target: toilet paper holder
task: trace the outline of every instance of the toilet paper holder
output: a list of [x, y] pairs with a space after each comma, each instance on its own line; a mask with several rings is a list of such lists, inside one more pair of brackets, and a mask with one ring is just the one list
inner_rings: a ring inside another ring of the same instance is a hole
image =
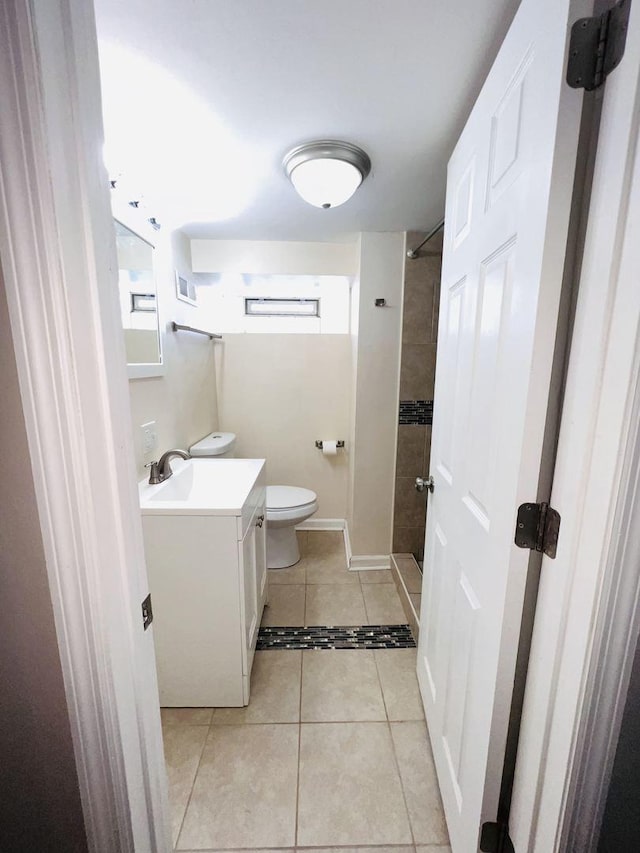
[[[321, 440], [316, 440], [315, 443], [316, 448], [320, 449], [321, 451], [323, 448], [323, 441]], [[336, 443], [337, 448], [344, 448], [345, 446], [345, 441], [343, 440], [338, 440]]]

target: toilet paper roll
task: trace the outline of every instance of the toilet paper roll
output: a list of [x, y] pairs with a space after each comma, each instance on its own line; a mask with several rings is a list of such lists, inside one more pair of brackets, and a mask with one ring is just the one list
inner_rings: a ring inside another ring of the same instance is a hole
[[328, 456], [333, 456], [337, 455], [337, 440], [323, 440], [322, 445], [322, 449], [323, 455]]

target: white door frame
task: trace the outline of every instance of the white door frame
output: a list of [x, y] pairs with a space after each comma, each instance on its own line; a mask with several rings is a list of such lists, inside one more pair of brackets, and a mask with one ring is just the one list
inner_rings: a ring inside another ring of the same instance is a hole
[[[637, 511], [637, 480], [640, 460], [639, 397], [640, 347], [640, 293], [637, 286], [640, 187], [639, 118], [640, 82], [640, 3], [633, 3], [624, 60], [606, 82], [578, 295], [551, 502], [562, 516], [557, 560], [544, 558], [526, 691], [511, 813], [511, 834], [517, 853], [591, 849], [580, 842], [582, 837], [592, 844], [599, 825], [607, 767], [612, 759], [630, 661], [637, 636], [639, 586], [636, 565], [630, 569], [630, 559], [640, 544], [640, 537], [631, 520]], [[588, 779], [580, 770], [585, 750], [594, 750], [595, 770]], [[576, 836], [576, 821], [581, 813], [585, 820]]]
[[168, 811], [152, 637], [152, 631], [143, 632], [140, 606], [144, 584], [144, 555], [136, 488], [123, 338], [120, 330], [115, 282], [115, 251], [107, 177], [102, 160], [103, 142], [97, 46], [92, 3], [81, 0], [5, 0], [0, 6], [0, 252], [64, 680], [89, 849], [93, 851], [169, 851]]
[[[157, 706], [153, 706], [155, 679], [151, 631], [140, 637], [139, 604], [130, 582], [144, 559], [135, 483], [124, 350], [110, 268], [114, 263], [107, 182], [101, 161], [101, 125], [95, 25], [91, 5], [83, 0], [6, 0], [0, 7], [0, 101], [4, 126], [0, 139], [0, 249], [58, 636], [90, 850], [169, 850], [165, 783]], [[624, 456], [611, 446], [615, 437], [626, 438], [634, 409], [628, 393], [639, 353], [621, 302], [610, 302], [617, 285], [608, 275], [601, 276], [609, 285], [600, 302], [587, 306], [602, 326], [597, 355], [602, 373], [595, 398], [577, 401], [590, 416], [580, 489], [580, 521], [575, 528], [574, 573], [567, 579], [561, 632], [550, 637], [555, 691], [550, 698], [534, 683], [528, 691], [525, 720], [541, 709], [542, 748], [521, 751], [515, 793], [527, 805], [521, 783], [532, 781], [538, 822], [528, 819], [527, 840], [517, 851], [557, 849], [593, 637], [595, 616], [607, 557], [612, 557], [611, 534], [617, 498], [623, 487]], [[611, 267], [616, 257], [601, 248], [619, 245], [619, 221], [594, 223], [591, 242]], [[614, 388], [616, 429], [598, 430], [598, 418], [606, 416], [610, 428]], [[602, 513], [603, 472], [606, 476], [608, 512]], [[624, 171], [625, 163], [610, 155], [609, 165]], [[625, 370], [624, 377], [606, 372], [611, 365]], [[638, 132], [629, 110], [629, 136]], [[584, 320], [583, 341], [594, 340]], [[579, 580], [582, 594], [569, 595]]]

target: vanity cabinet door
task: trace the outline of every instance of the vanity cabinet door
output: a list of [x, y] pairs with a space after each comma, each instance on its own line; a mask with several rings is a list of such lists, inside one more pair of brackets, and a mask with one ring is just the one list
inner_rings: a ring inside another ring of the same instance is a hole
[[256, 571], [257, 543], [257, 534], [259, 529], [256, 525], [257, 513], [241, 544], [242, 566], [241, 564], [244, 610], [244, 631], [245, 653], [244, 657], [246, 677], [250, 674], [257, 637], [259, 615], [258, 590]]
[[256, 526], [256, 582], [258, 593], [258, 622], [260, 623], [262, 616], [262, 611], [268, 599], [267, 576], [266, 539], [266, 530], [267, 526], [266, 515], [266, 507], [263, 502], [257, 510], [258, 520], [262, 519], [262, 524]]
[[262, 501], [258, 504], [242, 541], [239, 545], [240, 571], [240, 579], [242, 590], [241, 600], [243, 609], [242, 623], [244, 647], [243, 652], [243, 681], [244, 703], [248, 703], [249, 699], [250, 677], [260, 624], [267, 593], [266, 530], [266, 514], [263, 496]]

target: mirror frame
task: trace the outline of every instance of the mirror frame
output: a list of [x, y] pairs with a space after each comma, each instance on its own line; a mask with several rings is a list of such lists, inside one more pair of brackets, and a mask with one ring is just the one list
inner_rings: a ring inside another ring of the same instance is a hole
[[112, 189], [111, 200], [112, 218], [117, 221], [151, 246], [153, 250], [153, 276], [156, 287], [158, 330], [158, 345], [160, 357], [160, 363], [127, 363], [127, 372], [129, 380], [160, 377], [165, 375], [166, 371], [164, 348], [164, 339], [162, 321], [162, 307], [158, 291], [157, 246], [158, 232], [154, 230], [148, 221], [145, 213], [141, 209], [133, 207], [119, 196], [116, 189]]

